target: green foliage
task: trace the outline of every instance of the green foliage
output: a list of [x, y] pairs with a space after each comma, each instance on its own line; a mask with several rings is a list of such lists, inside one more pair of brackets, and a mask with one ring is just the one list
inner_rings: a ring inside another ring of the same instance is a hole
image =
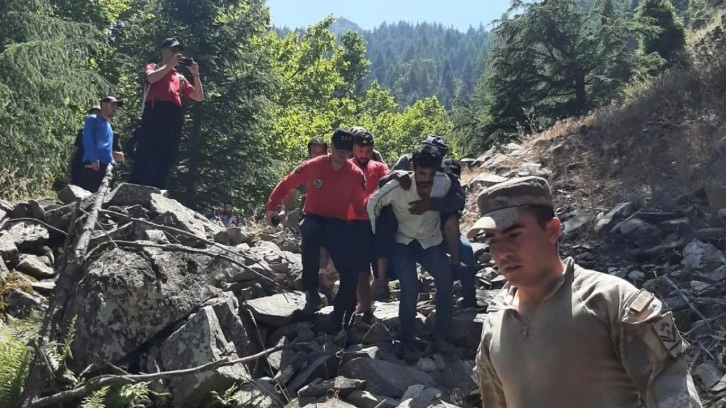
[[95, 391], [89, 396], [84, 399], [81, 404], [81, 408], [105, 408], [105, 400], [107, 395], [110, 390], [110, 386], [105, 386], [100, 389]]
[[642, 53], [646, 55], [656, 53], [670, 65], [682, 59], [686, 44], [686, 36], [684, 26], [677, 17], [674, 7], [669, 0], [642, 0], [638, 10], [639, 19], [643, 24], [650, 25], [657, 28], [656, 32], [643, 37], [640, 45]]
[[19, 320], [10, 318], [7, 326], [0, 327], [0, 407], [9, 408], [19, 407], [20, 399], [33, 355], [31, 349], [26, 346], [28, 340], [36, 334], [40, 326], [39, 320]]

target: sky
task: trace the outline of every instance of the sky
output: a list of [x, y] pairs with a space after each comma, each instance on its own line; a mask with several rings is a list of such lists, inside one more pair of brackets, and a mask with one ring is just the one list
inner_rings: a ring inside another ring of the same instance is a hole
[[471, 26], [477, 27], [483, 23], [486, 28], [492, 20], [499, 18], [509, 5], [510, 0], [267, 0], [272, 16], [272, 24], [279, 27], [284, 26], [291, 28], [305, 27], [321, 20], [331, 13], [335, 17], [343, 17], [354, 22], [364, 29], [372, 29], [384, 22], [392, 22], [405, 21], [413, 23], [422, 22], [431, 22], [440, 23], [447, 27], [452, 26], [462, 31], [466, 30]]

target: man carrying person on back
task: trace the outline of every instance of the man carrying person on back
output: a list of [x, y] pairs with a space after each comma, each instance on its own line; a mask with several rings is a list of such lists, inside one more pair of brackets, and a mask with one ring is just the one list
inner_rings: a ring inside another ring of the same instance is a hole
[[123, 102], [112, 96], [106, 96], [100, 102], [100, 113], [88, 115], [85, 122], [82, 141], [83, 148], [82, 165], [75, 184], [84, 189], [93, 193], [97, 192], [102, 182], [108, 167], [116, 165], [114, 158], [113, 145], [114, 136], [110, 121], [115, 115], [119, 106], [123, 106]]
[[[358, 273], [357, 295], [359, 304], [358, 312], [363, 314], [363, 323], [372, 324], [373, 317], [372, 312], [371, 283], [371, 266], [374, 274], [377, 278], [377, 265], [374, 242], [374, 235], [367, 211], [361, 219], [353, 222], [354, 228], [354, 237], [356, 241], [354, 252], [354, 259], [355, 269]], [[354, 145], [352, 162], [364, 172], [366, 177], [367, 195], [372, 195], [377, 189], [379, 180], [388, 174], [388, 168], [385, 163], [372, 160], [374, 148], [374, 135], [363, 127], [352, 127], [351, 131], [353, 135]]]
[[[184, 48], [176, 39], [170, 38], [161, 43], [161, 64], [147, 64], [144, 75], [145, 80], [144, 101], [140, 133], [138, 134], [137, 147], [130, 182], [165, 189], [168, 175], [175, 161], [179, 146], [183, 122], [182, 98], [188, 98], [197, 102], [203, 101], [204, 95], [199, 75], [199, 65], [192, 60], [185, 60], [181, 53]], [[189, 70], [193, 77], [193, 84], [189, 83], [185, 77], [177, 72], [176, 67], [183, 62], [188, 65]]]
[[334, 302], [334, 310], [327, 330], [334, 333], [347, 326], [355, 310], [357, 275], [352, 268], [351, 251], [354, 241], [351, 233], [352, 227], [350, 221], [364, 216], [366, 195], [366, 183], [364, 173], [348, 159], [353, 149], [353, 135], [347, 130], [337, 129], [332, 136], [332, 150], [330, 154], [306, 161], [280, 181], [271, 194], [266, 207], [266, 221], [270, 226], [282, 201], [295, 187], [305, 184], [308, 192], [303, 211], [305, 215], [301, 227], [301, 246], [303, 269], [302, 283], [306, 294], [306, 306], [301, 310], [302, 317], [310, 316], [323, 305], [318, 290], [318, 274], [320, 267], [320, 247], [326, 247], [340, 275], [340, 287]]
[[436, 304], [435, 344], [440, 345], [449, 338], [452, 319], [453, 274], [451, 266], [447, 260], [440, 225], [440, 213], [429, 210], [424, 212], [410, 211], [411, 203], [429, 199], [433, 196], [444, 196], [452, 186], [449, 177], [440, 172], [442, 157], [438, 149], [429, 145], [419, 145], [412, 155], [412, 171], [408, 176], [414, 179], [409, 189], [403, 189], [397, 180], [392, 180], [376, 191], [369, 199], [367, 207], [372, 227], [376, 233], [376, 219], [383, 207], [390, 205], [398, 223], [396, 238], [391, 260], [400, 282], [401, 292], [399, 311], [399, 338], [404, 358], [412, 360], [420, 343], [415, 336], [415, 326], [416, 306], [418, 298], [418, 277], [415, 263], [419, 262], [434, 278], [436, 291], [435, 306]]
[[662, 303], [651, 293], [638, 289], [623, 279], [579, 267], [572, 258], [560, 259], [558, 248], [561, 222], [555, 215], [550, 189], [547, 181], [537, 176], [512, 179], [488, 188], [477, 198], [481, 216], [468, 235], [472, 238], [484, 232], [492, 256], [507, 283], [489, 306], [476, 363], [483, 406], [487, 408], [558, 408], [562, 407], [619, 408], [651, 407], [668, 408], [692, 408], [701, 407], [684, 355], [685, 343], [678, 332], [671, 312], [664, 312]]

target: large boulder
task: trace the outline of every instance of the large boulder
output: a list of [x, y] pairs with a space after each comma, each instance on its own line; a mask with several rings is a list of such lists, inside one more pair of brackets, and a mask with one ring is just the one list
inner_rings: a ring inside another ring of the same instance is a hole
[[[167, 330], [201, 306], [206, 301], [219, 295], [222, 291], [214, 285], [222, 286], [214, 276], [220, 274], [220, 263], [207, 256], [175, 252], [167, 252], [154, 248], [145, 249], [144, 255], [115, 248], [101, 254], [89, 267], [64, 311], [65, 328], [73, 317], [77, 315], [76, 337], [73, 343], [74, 363], [82, 369], [91, 363], [117, 362], [163, 331]], [[94, 354], [85, 353], [86, 350], [93, 350]]]
[[[232, 339], [226, 337], [214, 308], [210, 306], [206, 306], [192, 316], [184, 325], [169, 336], [160, 347], [161, 363], [165, 371], [188, 369], [225, 358], [235, 359], [241, 357]], [[237, 382], [244, 381], [251, 378], [245, 367], [239, 364], [235, 364], [193, 374], [175, 377], [170, 380], [168, 386], [171, 392], [175, 407], [197, 407], [202, 405], [211, 391], [223, 392]]]
[[56, 228], [62, 231], [67, 231], [70, 225], [71, 220], [75, 209], [75, 204], [71, 203], [66, 205], [55, 208], [46, 212], [45, 217], [46, 222], [51, 226]]
[[661, 243], [663, 239], [663, 236], [661, 230], [655, 226], [638, 218], [630, 218], [617, 224], [611, 231], [611, 233], [618, 237], [639, 248], [649, 248]]
[[594, 228], [595, 232], [606, 231], [610, 230], [614, 226], [616, 222], [630, 215], [634, 209], [635, 206], [630, 202], [624, 202], [618, 204], [611, 210], [602, 216], [598, 218], [598, 219]]
[[38, 257], [34, 255], [23, 255], [16, 268], [20, 272], [38, 279], [45, 279], [52, 278], [55, 273], [53, 269], [45, 263]]
[[40, 316], [45, 310], [47, 306], [47, 302], [43, 297], [29, 293], [17, 288], [11, 290], [5, 297], [6, 313], [11, 316], [20, 319], [27, 319], [34, 313]]
[[161, 190], [152, 186], [139, 185], [128, 183], [122, 183], [111, 192], [107, 197], [104, 204], [108, 206], [127, 207], [139, 204], [147, 208], [150, 206], [152, 198], [152, 194], [162, 194]]
[[83, 200], [91, 196], [92, 193], [80, 187], [73, 185], [68, 185], [57, 193], [58, 200], [64, 204], [69, 204], [74, 203], [77, 201]]
[[[166, 197], [160, 194], [151, 194], [150, 210], [155, 223], [175, 228], [189, 233], [203, 240], [211, 239], [218, 233], [223, 232], [223, 228], [211, 222], [205, 217], [185, 207], [177, 201]], [[200, 246], [201, 241], [193, 238], [185, 234], [177, 234], [167, 231], [171, 235], [186, 245], [195, 246]]]
[[254, 299], [243, 303], [242, 307], [252, 313], [256, 320], [274, 327], [282, 327], [290, 322], [296, 310], [304, 308], [305, 302], [305, 294], [302, 292], [290, 292]]
[[421, 384], [426, 386], [430, 386], [434, 384], [434, 380], [432, 376], [424, 372], [408, 366], [378, 359], [364, 358], [357, 358], [349, 361], [341, 366], [340, 370], [340, 374], [347, 377], [365, 380], [367, 385], [367, 390], [374, 394], [396, 398], [402, 397], [408, 388], [413, 385]]
[[42, 226], [32, 222], [21, 221], [12, 223], [11, 224], [8, 231], [10, 237], [19, 250], [27, 252], [40, 252], [41, 247], [47, 244], [50, 236], [48, 230]]

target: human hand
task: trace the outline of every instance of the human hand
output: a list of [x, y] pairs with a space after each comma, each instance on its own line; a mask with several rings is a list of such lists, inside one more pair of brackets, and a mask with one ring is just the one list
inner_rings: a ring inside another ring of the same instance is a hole
[[266, 211], [266, 217], [265, 221], [267, 225], [272, 226], [274, 227], [273, 222], [273, 218], [278, 216], [277, 211], [273, 210], [268, 210], [270, 211]]
[[100, 171], [100, 163], [98, 162], [96, 162], [89, 165], [92, 170], [97, 172]]
[[409, 210], [411, 214], [420, 215], [428, 211], [432, 210], [432, 203], [430, 198], [426, 197], [416, 201], [409, 202]]
[[113, 153], [113, 159], [118, 163], [123, 163], [125, 159], [125, 156], [123, 152], [120, 152], [116, 151], [114, 152]]
[[175, 67], [180, 63], [183, 58], [183, 55], [180, 53], [176, 53], [172, 58], [172, 66]]
[[189, 68], [190, 71], [192, 75], [196, 75], [195, 76], [199, 74], [199, 66], [197, 62], [195, 60]]

